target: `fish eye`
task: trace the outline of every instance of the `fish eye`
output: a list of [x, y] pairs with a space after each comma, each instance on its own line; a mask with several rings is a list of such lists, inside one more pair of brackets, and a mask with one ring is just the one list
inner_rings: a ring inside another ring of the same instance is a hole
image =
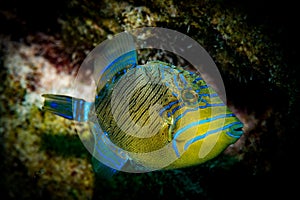
[[183, 94], [185, 95], [184, 98], [189, 99], [193, 99], [194, 98], [194, 94], [191, 92], [189, 91]]
[[182, 98], [184, 101], [185, 102], [189, 105], [194, 104], [198, 102], [198, 95], [194, 90], [190, 89], [184, 89], [181, 94]]

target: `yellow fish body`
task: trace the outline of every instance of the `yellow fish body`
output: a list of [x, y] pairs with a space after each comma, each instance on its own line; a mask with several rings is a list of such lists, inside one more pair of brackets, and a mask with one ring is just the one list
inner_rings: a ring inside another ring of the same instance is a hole
[[[243, 134], [242, 129], [243, 125], [226, 106], [215, 91], [197, 74], [164, 62], [152, 61], [142, 65], [137, 64], [136, 52], [133, 47], [127, 47], [129, 42], [122, 38], [118, 43], [122, 50], [120, 56], [111, 55], [110, 64], [105, 69], [98, 81], [95, 102], [90, 102], [66, 96], [49, 94], [45, 95], [44, 109], [66, 118], [81, 121], [88, 121], [91, 110], [95, 113], [97, 123], [92, 130], [95, 140], [93, 155], [106, 165], [117, 170], [142, 172], [160, 169], [175, 169], [200, 164], [217, 156], [229, 145], [233, 143]], [[75, 108], [81, 112], [74, 111]], [[109, 50], [108, 54], [112, 54]]]

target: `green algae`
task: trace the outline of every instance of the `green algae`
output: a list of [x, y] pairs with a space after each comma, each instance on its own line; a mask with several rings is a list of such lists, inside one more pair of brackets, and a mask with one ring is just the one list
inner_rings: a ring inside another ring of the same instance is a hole
[[90, 154], [87, 150], [82, 143], [82, 142], [78, 136], [69, 136], [64, 134], [60, 134], [46, 133], [48, 134], [43, 134], [41, 137], [41, 151], [45, 151], [59, 155], [63, 157], [69, 157], [73, 156], [79, 158], [84, 158], [90, 156]]

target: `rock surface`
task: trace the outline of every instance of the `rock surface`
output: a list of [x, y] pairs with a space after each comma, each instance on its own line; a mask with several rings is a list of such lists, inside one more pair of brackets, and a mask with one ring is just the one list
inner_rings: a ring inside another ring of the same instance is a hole
[[[299, 50], [294, 29], [285, 22], [296, 23], [295, 8], [273, 4], [273, 9], [267, 9], [269, 5], [265, 0], [261, 5], [258, 1], [245, 1], [244, 4], [237, 1], [182, 1], [168, 0], [134, 1], [94, 1], [80, 0], [48, 2], [50, 13], [38, 1], [20, 2], [13, 1], [5, 1], [0, 10], [0, 25], [7, 28], [0, 31], [0, 75], [2, 82], [0, 86], [0, 144], [1, 172], [0, 191], [9, 199], [32, 199], [36, 198], [55, 199], [133, 199], [151, 195], [159, 199], [169, 199], [173, 196], [183, 199], [213, 199], [228, 197], [232, 198], [233, 190], [243, 192], [248, 196], [282, 194], [286, 191], [285, 186], [292, 191], [289, 181], [275, 181], [280, 177], [293, 177], [296, 171], [294, 161], [296, 157], [297, 147], [296, 143], [299, 118], [297, 103], [299, 99], [299, 80], [297, 76], [299, 71], [296, 56]], [[217, 158], [200, 166], [179, 170], [141, 174], [117, 173], [112, 180], [105, 180], [93, 173], [90, 155], [83, 146], [74, 129], [77, 124], [41, 111], [42, 99], [40, 95], [44, 93], [71, 94], [71, 86], [79, 66], [89, 51], [104, 40], [119, 32], [145, 26], [154, 26], [170, 28], [188, 35], [200, 43], [209, 53], [216, 63], [223, 77], [230, 107], [245, 124], [245, 134], [233, 145]], [[288, 13], [278, 18], [279, 11]], [[30, 3], [35, 3], [37, 7], [32, 7]], [[286, 197], [292, 193], [285, 193]]]

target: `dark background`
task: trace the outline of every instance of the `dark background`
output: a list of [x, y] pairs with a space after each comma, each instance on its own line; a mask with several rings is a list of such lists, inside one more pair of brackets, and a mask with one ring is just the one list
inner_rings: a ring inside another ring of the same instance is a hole
[[[298, 173], [299, 169], [298, 165], [299, 151], [298, 137], [299, 133], [299, 111], [297, 103], [292, 109], [290, 113], [285, 113], [284, 124], [288, 133], [284, 139], [283, 155], [277, 160], [273, 171], [265, 175], [257, 176], [251, 176], [251, 174], [244, 173], [243, 169], [237, 176], [233, 170], [228, 174], [218, 174], [218, 172], [205, 179], [208, 185], [208, 192], [211, 196], [211, 199], [217, 199], [225, 197], [244, 199], [251, 197], [256, 199], [264, 197], [279, 197], [280, 194], [286, 199], [297, 191]], [[280, 45], [284, 58], [289, 70], [295, 72], [286, 78], [286, 82], [296, 78], [299, 84], [299, 44], [299, 6], [297, 6], [295, 1], [276, 1], [247, 0], [243, 1], [235, 0], [219, 0], [215, 2], [228, 7], [233, 7], [238, 8], [244, 13], [248, 15], [247, 19], [250, 24], [262, 26], [272, 40]], [[26, 36], [39, 32], [43, 32], [49, 34], [59, 34], [61, 28], [58, 22], [58, 18], [64, 18], [68, 9], [69, 1], [61, 0], [48, 1], [30, 0], [25, 1], [11, 0], [0, 0], [0, 35], [9, 35], [13, 41], [23, 41]], [[299, 87], [295, 90], [296, 102], [299, 102]], [[268, 101], [277, 101], [277, 99], [272, 99]], [[277, 106], [281, 106], [281, 102], [278, 102]], [[0, 187], [6, 184], [1, 182]], [[4, 159], [2, 155], [0, 160]]]

